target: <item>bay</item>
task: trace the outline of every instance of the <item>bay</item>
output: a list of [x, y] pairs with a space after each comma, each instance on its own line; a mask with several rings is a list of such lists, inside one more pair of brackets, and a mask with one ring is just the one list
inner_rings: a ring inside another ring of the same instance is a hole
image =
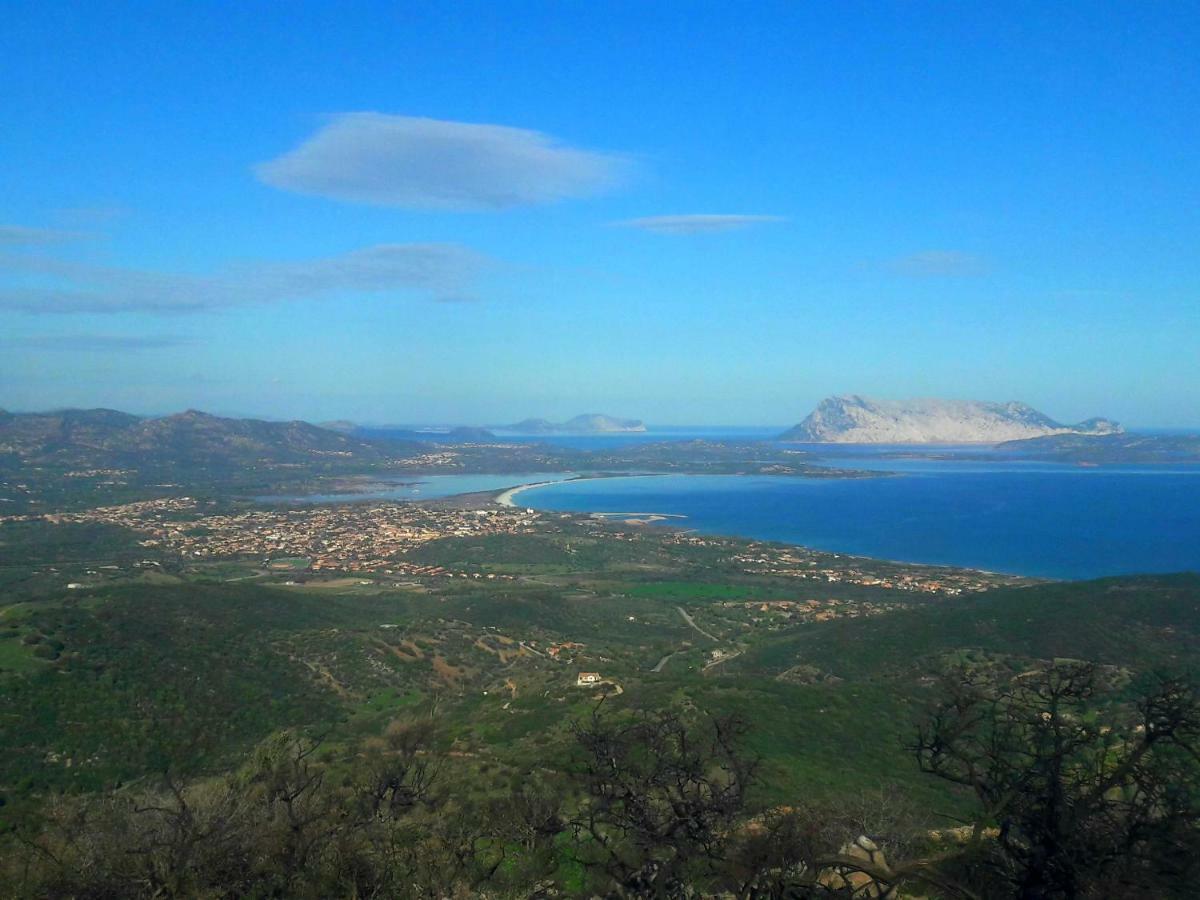
[[856, 455], [851, 459], [828, 458], [821, 462], [898, 472], [891, 476], [855, 479], [819, 479], [760, 476], [669, 476], [577, 480], [534, 488], [521, 493], [519, 504], [539, 509], [584, 512], [650, 512], [686, 516], [669, 524], [702, 532], [793, 543], [829, 551], [911, 562], [963, 566], [1029, 576], [1078, 579], [1120, 574], [1200, 570], [1200, 466], [1169, 468], [1116, 466], [1094, 469], [1044, 463], [869, 459]]

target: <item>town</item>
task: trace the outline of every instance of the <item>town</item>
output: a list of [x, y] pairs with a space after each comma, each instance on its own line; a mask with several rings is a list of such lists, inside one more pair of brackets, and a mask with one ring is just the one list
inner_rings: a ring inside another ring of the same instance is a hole
[[621, 542], [641, 541], [652, 535], [667, 545], [720, 552], [726, 563], [744, 574], [888, 589], [947, 597], [1030, 581], [1026, 579], [973, 570], [885, 562], [785, 545], [698, 534], [675, 527], [650, 524], [653, 519], [612, 521], [601, 515], [543, 514], [530, 509], [496, 504], [488, 495], [472, 495], [429, 504], [392, 502], [265, 506], [230, 510], [213, 501], [186, 496], [141, 501], [86, 510], [2, 516], [0, 522], [39, 521], [55, 524], [101, 524], [129, 529], [140, 535], [139, 546], [176, 554], [185, 561], [255, 559], [269, 568], [416, 576], [457, 576], [512, 580], [512, 574], [455, 571], [442, 566], [415, 562], [405, 558], [414, 548], [441, 539], [558, 532], [564, 527], [581, 530], [591, 538]]
[[401, 556], [423, 543], [448, 537], [471, 537], [528, 532], [540, 518], [534, 511], [517, 508], [462, 509], [393, 503], [263, 508], [227, 513], [205, 513], [205, 504], [191, 496], [130, 503], [77, 512], [5, 517], [0, 522], [39, 519], [54, 524], [98, 523], [127, 528], [143, 535], [138, 544], [175, 553], [188, 560], [255, 557], [267, 564], [276, 559], [302, 560], [311, 571], [383, 572], [388, 574], [453, 575], [442, 567], [405, 564]]

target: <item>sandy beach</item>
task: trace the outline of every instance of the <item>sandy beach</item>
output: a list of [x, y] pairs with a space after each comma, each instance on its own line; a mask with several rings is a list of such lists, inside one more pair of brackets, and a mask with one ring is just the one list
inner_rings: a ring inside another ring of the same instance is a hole
[[495, 502], [499, 505], [509, 507], [513, 507], [517, 505], [513, 499], [522, 492], [533, 488], [570, 481], [579, 480], [590, 480], [576, 477], [564, 477], [566, 478], [530, 483], [521, 485], [510, 488], [502, 492], [495, 497]]
[[[518, 505], [513, 501], [520, 493], [530, 489], [560, 483], [591, 480], [597, 480], [613, 477], [664, 477], [656, 474], [652, 476], [639, 474], [615, 476], [606, 475], [586, 476], [573, 475], [557, 479], [547, 480], [519, 485], [503, 491], [494, 497], [494, 502], [503, 506], [512, 507]], [[593, 513], [592, 515], [599, 518], [608, 517], [629, 517], [650, 516], [660, 518], [686, 518], [675, 514], [652, 513]]]
[[[646, 525], [673, 519], [685, 519], [686, 516], [678, 514], [650, 512], [589, 512], [591, 518], [609, 521], [621, 521], [631, 525]], [[494, 502], [501, 506], [512, 507], [516, 506], [515, 498], [522, 492], [533, 488], [576, 481], [597, 480], [606, 476], [574, 476], [560, 479], [548, 480], [524, 484], [507, 489], [495, 496]]]

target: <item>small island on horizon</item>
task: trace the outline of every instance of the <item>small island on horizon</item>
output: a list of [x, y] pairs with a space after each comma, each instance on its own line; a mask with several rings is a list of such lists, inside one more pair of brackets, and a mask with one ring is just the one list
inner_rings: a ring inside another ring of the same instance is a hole
[[642, 420], [618, 418], [602, 414], [581, 414], [565, 422], [555, 423], [543, 418], [530, 418], [511, 425], [492, 426], [490, 430], [525, 435], [643, 433], [648, 429]]

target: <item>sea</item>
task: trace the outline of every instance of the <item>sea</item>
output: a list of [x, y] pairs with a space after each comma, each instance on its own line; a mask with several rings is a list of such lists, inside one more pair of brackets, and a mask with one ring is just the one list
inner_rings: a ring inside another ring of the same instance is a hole
[[[797, 544], [827, 551], [907, 562], [961, 566], [1035, 577], [1083, 579], [1122, 574], [1200, 571], [1200, 465], [1106, 465], [1093, 468], [1069, 464], [989, 460], [990, 446], [939, 447], [932, 459], [927, 448], [788, 444], [791, 448], [813, 450], [822, 465], [878, 472], [880, 477], [830, 478], [752, 476], [660, 475], [554, 481], [572, 476], [561, 473], [474, 476], [462, 475], [411, 477], [420, 484], [394, 485], [370, 496], [409, 499], [505, 488], [519, 483], [556, 482], [521, 492], [515, 501], [522, 506], [551, 511], [670, 514], [663, 527]], [[591, 450], [654, 441], [701, 438], [767, 440], [783, 428], [680, 429], [633, 434], [514, 438]], [[306, 498], [312, 500], [368, 499], [359, 494]]]
[[1117, 471], [1044, 466], [1024, 468], [970, 464], [909, 462], [892, 477], [832, 479], [761, 476], [662, 476], [577, 480], [530, 489], [519, 494], [519, 504], [547, 511], [664, 513], [684, 517], [668, 524], [701, 532], [792, 543], [828, 551], [910, 562], [959, 566], [1038, 577], [1077, 579], [1132, 573], [1200, 571], [1200, 471], [1114, 467]]

